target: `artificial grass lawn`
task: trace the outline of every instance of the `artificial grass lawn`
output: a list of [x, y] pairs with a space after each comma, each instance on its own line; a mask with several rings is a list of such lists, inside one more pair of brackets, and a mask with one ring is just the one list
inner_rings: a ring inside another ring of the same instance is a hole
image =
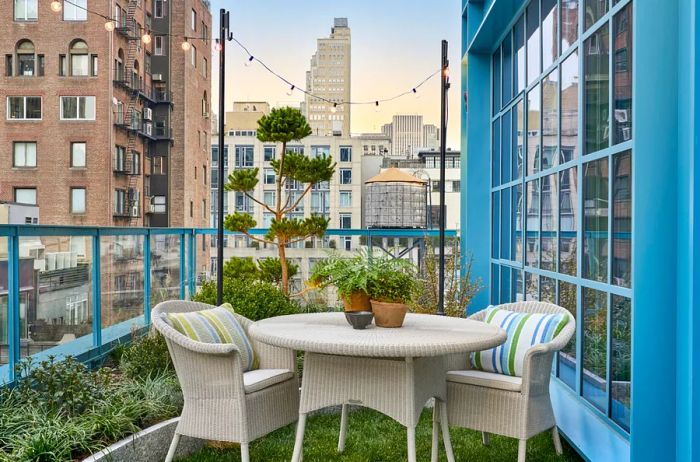
[[[402, 462], [407, 460], [406, 429], [393, 420], [375, 411], [362, 408], [350, 413], [345, 451], [342, 455], [337, 453], [337, 443], [340, 421], [340, 414], [327, 414], [310, 417], [307, 421], [304, 442], [304, 462], [342, 461], [349, 462]], [[517, 440], [492, 435], [490, 447], [482, 446], [480, 432], [451, 427], [451, 435], [456, 461], [517, 461]], [[292, 424], [251, 443], [250, 448], [250, 461], [259, 462], [290, 461], [295, 437], [296, 424]], [[527, 461], [540, 461], [565, 462], [582, 460], [564, 440], [564, 456], [556, 456], [550, 431], [528, 440]], [[430, 411], [424, 411], [416, 432], [417, 461], [430, 461], [432, 424]], [[208, 448], [177, 462], [229, 462], [240, 461], [240, 449], [236, 448], [225, 450]], [[440, 461], [445, 461], [444, 447], [440, 438]]]

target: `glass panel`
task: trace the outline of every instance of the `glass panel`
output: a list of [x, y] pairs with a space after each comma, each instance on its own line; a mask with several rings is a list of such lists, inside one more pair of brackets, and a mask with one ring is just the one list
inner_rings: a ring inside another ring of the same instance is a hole
[[114, 329], [128, 333], [133, 326], [143, 326], [144, 294], [144, 253], [144, 236], [108, 236], [101, 238], [101, 323], [103, 329], [112, 326], [119, 326]]
[[585, 73], [584, 78], [585, 130], [585, 154], [596, 152], [609, 146], [609, 124], [610, 120], [609, 107], [609, 34], [608, 25], [605, 24], [585, 41], [584, 48], [585, 57], [584, 66]]
[[630, 288], [631, 284], [631, 278], [632, 202], [631, 151], [627, 151], [617, 155], [613, 159], [614, 171], [613, 194], [613, 241], [612, 284]]
[[608, 179], [609, 175], [608, 168], [608, 158], [604, 158], [584, 165], [584, 217], [583, 277], [601, 282], [607, 282], [608, 276], [607, 269], [608, 261]]
[[526, 272], [525, 275], [526, 301], [539, 301], [539, 278], [538, 276], [528, 272]]
[[540, 279], [540, 300], [544, 302], [552, 303], [556, 303], [556, 280], [552, 278], [541, 276]]
[[565, 51], [576, 42], [579, 32], [579, 0], [561, 0], [561, 15], [560, 19], [561, 27], [561, 49], [563, 53]]
[[527, 174], [530, 175], [540, 171], [540, 142], [541, 144], [540, 131], [541, 103], [540, 98], [540, 86], [536, 85], [528, 94], [527, 103], [528, 112], [527, 119], [527, 140], [528, 145], [527, 152]]
[[526, 265], [537, 267], [539, 266], [539, 241], [540, 219], [540, 180], [535, 180], [527, 183], [527, 201], [526, 205], [527, 209], [527, 219], [526, 228], [527, 232], [526, 251]]
[[508, 111], [501, 117], [502, 137], [500, 145], [501, 147], [501, 184], [511, 181], [511, 174], [510, 176], [511, 168], [510, 164], [511, 158], [511, 143], [509, 142], [511, 126], [511, 117], [512, 111]]
[[629, 298], [613, 295], [611, 308], [612, 312], [611, 326], [612, 344], [611, 411], [611, 418], [626, 430], [630, 431], [631, 385], [631, 335], [632, 331], [631, 318], [631, 302]]
[[510, 210], [511, 196], [510, 189], [507, 188], [501, 191], [501, 254], [499, 258], [509, 260], [512, 258], [510, 250], [511, 250], [511, 226], [510, 221], [511, 208]]
[[513, 301], [524, 301], [524, 291], [523, 276], [523, 272], [519, 270], [513, 268], [511, 271], [512, 287]]
[[524, 138], [525, 134], [524, 129], [524, 103], [522, 99], [516, 105], [515, 114], [517, 126], [513, 127], [513, 179], [519, 179], [522, 177], [523, 169], [524, 145]]
[[[491, 304], [495, 305], [499, 304], [500, 280], [500, 270], [498, 265], [492, 264], [491, 267]], [[1, 304], [1, 298], [0, 301]]]
[[606, 14], [609, 6], [609, 0], [585, 0], [585, 8], [584, 12], [585, 18], [585, 24], [586, 30]]
[[60, 353], [61, 347], [68, 342], [79, 342], [88, 346], [92, 345], [92, 250], [92, 238], [87, 236], [53, 236], [49, 237], [21, 237], [19, 243], [20, 253], [30, 257], [20, 259], [20, 356], [24, 357], [41, 353], [42, 359], [48, 355]]
[[[8, 311], [8, 295], [9, 291], [8, 284], [8, 237], [0, 237], [0, 366], [7, 364], [9, 360], [8, 321], [9, 314]], [[0, 373], [0, 383], [8, 378]]]
[[193, 294], [190, 293], [190, 281], [188, 268], [190, 268], [195, 262], [191, 261], [190, 256], [190, 241], [189, 236], [183, 234], [182, 239], [184, 239], [184, 246], [185, 254], [184, 259], [185, 263], [185, 267], [183, 271], [185, 281], [185, 299], [188, 301]]
[[513, 31], [514, 66], [513, 86], [515, 94], [519, 93], [525, 89], [525, 80], [526, 76], [525, 71], [526, 64], [525, 57], [525, 26], [524, 17], [522, 16], [515, 25]]
[[550, 168], [557, 162], [558, 134], [559, 115], [558, 110], [558, 97], [559, 93], [558, 82], [558, 72], [555, 70], [544, 78], [542, 85], [542, 147], [541, 166], [542, 170]]
[[512, 38], [511, 32], [504, 38], [502, 45], [502, 101], [504, 106], [512, 99], [513, 91], [512, 81], [513, 67]]
[[561, 172], [559, 185], [560, 189], [559, 200], [559, 272], [565, 274], [576, 276], [577, 272], [577, 245], [578, 199], [577, 168], [574, 167]]
[[180, 298], [179, 274], [180, 262], [180, 249], [179, 245], [180, 235], [153, 235], [151, 238], [151, 307], [155, 307], [158, 303], [168, 300], [175, 300]]
[[557, 21], [557, 0], [542, 0], [542, 10], [541, 14], [542, 20], [542, 68], [545, 70], [552, 65], [558, 56], [558, 52]]
[[500, 192], [494, 192], [492, 195], [492, 257], [497, 259], [500, 258], [499, 246], [500, 242]]
[[556, 271], [557, 241], [557, 223], [559, 214], [558, 207], [559, 204], [558, 199], [557, 174], [553, 174], [542, 178], [542, 209], [541, 213], [542, 217], [541, 222], [541, 268], [547, 270], [552, 271]]
[[[577, 355], [576, 342], [576, 335], [574, 335], [565, 347], [558, 353], [558, 377], [572, 389], [576, 390], [576, 359]], [[568, 310], [576, 320], [577, 296], [577, 286], [563, 281], [558, 281], [559, 287], [558, 304]]]
[[632, 136], [632, 61], [633, 54], [632, 27], [632, 4], [631, 2], [615, 16], [613, 21], [614, 39], [614, 75], [613, 79], [614, 117], [614, 144], [630, 140]]
[[607, 368], [607, 293], [583, 287], [583, 360], [582, 395], [601, 411], [606, 412]]
[[500, 123], [500, 119], [493, 121], [492, 134], [492, 186], [498, 186], [500, 183], [500, 161], [501, 153], [500, 144], [501, 138]]
[[527, 80], [528, 84], [533, 82], [541, 73], [540, 42], [540, 27], [539, 2], [537, 0], [529, 2], [526, 11], [527, 56]]
[[492, 89], [493, 101], [492, 99], [493, 113], [495, 114], [500, 110], [501, 106], [501, 78], [502, 80], [501, 71], [501, 51], [500, 46], [494, 54], [492, 58]]
[[514, 230], [514, 234], [512, 242], [513, 246], [512, 254], [515, 261], [522, 262], [523, 258], [523, 217], [522, 219], [523, 208], [522, 185], [519, 184], [512, 188], [513, 196], [513, 207], [512, 216]]
[[561, 105], [560, 124], [561, 138], [560, 163], [565, 163], [577, 157], [578, 156], [579, 114], [578, 92], [579, 78], [579, 69], [578, 50], [575, 50], [561, 65], [561, 92], [560, 97]]
[[500, 302], [501, 304], [510, 302], [512, 301], [511, 294], [511, 271], [510, 267], [505, 266], [501, 266], [501, 287]]

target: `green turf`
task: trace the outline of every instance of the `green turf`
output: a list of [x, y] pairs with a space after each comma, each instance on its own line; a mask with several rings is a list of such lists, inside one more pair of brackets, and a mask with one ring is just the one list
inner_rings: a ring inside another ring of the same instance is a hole
[[[358, 409], [350, 414], [345, 452], [340, 456], [337, 452], [337, 441], [339, 429], [339, 414], [318, 415], [307, 420], [304, 444], [304, 462], [342, 461], [349, 462], [402, 462], [407, 460], [405, 428], [391, 419], [375, 411], [364, 409]], [[452, 427], [451, 434], [456, 461], [517, 461], [517, 440], [492, 435], [490, 447], [482, 446], [480, 433]], [[290, 425], [252, 443], [250, 449], [250, 461], [259, 462], [290, 461], [292, 453], [296, 426]], [[549, 431], [528, 440], [527, 460], [531, 462], [538, 461], [581, 461], [580, 457], [564, 442], [564, 456], [558, 457], [555, 452]], [[177, 462], [227, 462], [240, 461], [240, 452], [238, 448], [223, 450], [207, 448], [200, 452]], [[430, 461], [431, 427], [431, 414], [427, 411], [423, 414], [417, 430], [417, 461]], [[445, 461], [444, 449], [441, 444], [439, 461]]]

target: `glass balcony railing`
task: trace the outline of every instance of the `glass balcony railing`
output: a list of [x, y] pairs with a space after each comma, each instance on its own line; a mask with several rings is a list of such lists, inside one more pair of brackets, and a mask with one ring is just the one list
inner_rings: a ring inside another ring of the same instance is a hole
[[[152, 306], [169, 299], [188, 299], [204, 281], [216, 279], [215, 229], [169, 228], [116, 228], [19, 225], [0, 225], [0, 384], [14, 380], [13, 366], [24, 357], [45, 358], [50, 355], [58, 357], [71, 355], [83, 360], [99, 357], [116, 343], [128, 339], [132, 333], [149, 326]], [[325, 257], [329, 249], [345, 252], [374, 246], [380, 247], [396, 256], [418, 260], [424, 239], [437, 237], [437, 230], [403, 229], [330, 229], [323, 238], [313, 238], [290, 247], [287, 252], [288, 258], [300, 267], [299, 274], [291, 282], [292, 287], [301, 288], [316, 262]], [[225, 257], [276, 257], [277, 249], [273, 246], [262, 245], [240, 234], [226, 233]], [[254, 229], [252, 233], [263, 236], [267, 229]], [[456, 236], [456, 231], [447, 231], [448, 238]]]

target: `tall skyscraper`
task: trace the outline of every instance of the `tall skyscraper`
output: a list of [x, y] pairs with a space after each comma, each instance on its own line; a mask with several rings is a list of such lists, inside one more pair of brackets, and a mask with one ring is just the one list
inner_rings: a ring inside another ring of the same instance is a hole
[[334, 18], [334, 25], [328, 38], [317, 38], [317, 49], [311, 59], [310, 69], [306, 74], [306, 87], [309, 92], [324, 99], [323, 100], [306, 95], [303, 107], [304, 113], [312, 129], [313, 135], [322, 136], [350, 136], [351, 107], [340, 103], [350, 101], [351, 95], [351, 31], [349, 27], [347, 18]]
[[414, 152], [423, 147], [423, 115], [394, 115], [392, 119], [392, 156], [398, 156], [406, 158], [412, 157]]
[[[192, 38], [184, 48], [181, 36], [208, 38], [212, 21], [207, 0], [166, 1], [114, 0], [109, 2], [77, 0], [62, 3], [62, 11], [53, 12], [47, 0], [0, 0], [0, 46], [5, 52], [0, 83], [0, 200], [39, 205], [42, 224], [118, 226], [208, 226], [208, 187], [210, 112], [210, 41]], [[106, 24], [104, 18], [88, 12], [87, 8], [113, 20]]]
[[435, 150], [439, 149], [440, 136], [439, 135], [440, 130], [436, 125], [432, 124], [423, 124], [423, 142], [421, 147], [428, 150]]

